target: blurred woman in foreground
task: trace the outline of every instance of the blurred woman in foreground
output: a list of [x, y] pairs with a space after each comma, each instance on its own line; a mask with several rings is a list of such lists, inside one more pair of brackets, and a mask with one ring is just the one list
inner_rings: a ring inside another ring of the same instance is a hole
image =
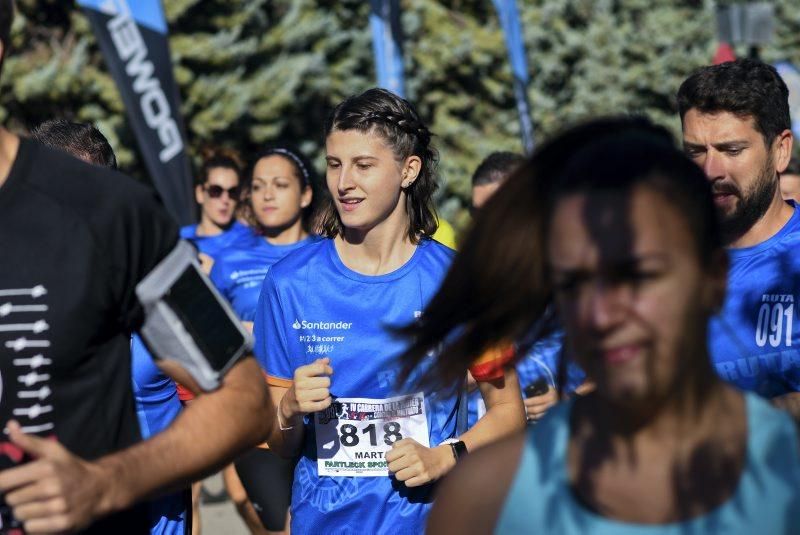
[[[659, 533], [790, 533], [800, 515], [800, 454], [797, 431], [789, 417], [752, 394], [743, 393], [722, 382], [710, 364], [706, 346], [707, 322], [724, 300], [728, 264], [717, 227], [709, 184], [701, 171], [677, 150], [666, 132], [641, 120], [620, 119], [593, 122], [569, 131], [547, 145], [505, 185], [477, 221], [470, 240], [476, 247], [462, 250], [440, 292], [454, 292], [464, 274], [458, 272], [501, 250], [511, 259], [469, 283], [497, 295], [497, 306], [466, 318], [469, 328], [457, 335], [437, 363], [438, 376], [447, 382], [462, 375], [470, 360], [460, 347], [467, 336], [485, 345], [518, 337], [517, 330], [535, 324], [553, 296], [565, 333], [565, 347], [596, 385], [595, 392], [559, 404], [529, 431], [476, 452], [448, 478], [440, 489], [428, 525], [429, 533]], [[410, 329], [421, 340], [409, 351], [410, 362], [415, 362], [435, 333], [431, 322]], [[423, 319], [440, 318], [445, 305], [433, 298], [442, 310], [425, 310]], [[447, 304], [454, 309], [470, 309], [469, 302]], [[518, 294], [523, 298], [506, 303], [501, 297]]]

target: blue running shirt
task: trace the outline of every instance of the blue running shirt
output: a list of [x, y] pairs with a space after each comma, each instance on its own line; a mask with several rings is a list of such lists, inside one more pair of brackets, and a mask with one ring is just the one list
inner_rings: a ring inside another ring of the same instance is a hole
[[190, 241], [197, 247], [199, 251], [215, 259], [221, 250], [227, 247], [240, 238], [253, 232], [248, 226], [242, 224], [238, 221], [234, 221], [230, 228], [224, 232], [214, 236], [197, 236], [197, 224], [185, 226], [180, 229], [180, 237]]
[[[384, 275], [368, 276], [352, 271], [341, 262], [332, 240], [325, 239], [295, 251], [273, 266], [265, 278], [255, 320], [256, 357], [267, 372], [272, 385], [290, 387], [295, 369], [325, 356], [330, 357], [333, 370], [331, 392], [334, 397], [381, 399], [415, 393], [396, 388], [399, 367], [396, 358], [407, 344], [389, 333], [386, 326], [405, 326], [418, 316], [435, 293], [451, 262], [452, 250], [432, 240], [423, 240], [407, 263], [397, 270]], [[389, 476], [365, 477], [321, 476], [318, 472], [315, 425], [324, 415], [317, 413], [306, 418], [304, 446], [295, 473], [292, 495], [292, 533], [377, 533], [386, 534], [423, 532], [432, 499], [430, 486], [410, 490]], [[425, 392], [424, 398], [429, 443], [431, 447], [455, 436], [458, 392]], [[379, 422], [377, 443], [388, 440]], [[341, 442], [331, 443], [335, 451], [347, 446], [343, 436]], [[368, 444], [371, 439], [368, 434], [359, 434], [358, 438]]]
[[[143, 440], [149, 438], [167, 428], [178, 415], [181, 410], [181, 406], [174, 381], [165, 375], [155, 364], [138, 335], [132, 337], [132, 370], [134, 395], [137, 414]], [[147, 505], [150, 525], [150, 534], [155, 535], [183, 535], [185, 531], [185, 520], [187, 501], [186, 493], [177, 492], [150, 500]]]
[[532, 534], [553, 533], [563, 535], [694, 535], [717, 534], [736, 535], [797, 533], [800, 510], [800, 466], [798, 434], [793, 422], [787, 414], [774, 408], [756, 395], [745, 394], [748, 434], [745, 461], [737, 488], [729, 499], [706, 514], [687, 521], [660, 525], [628, 523], [603, 517], [585, 507], [574, 495], [569, 478], [567, 456], [570, 431], [571, 400], [557, 405], [535, 426], [529, 428], [518, 468], [494, 532], [502, 534]]
[[730, 267], [727, 298], [721, 313], [712, 320], [709, 332], [709, 345], [712, 359], [721, 377], [743, 389], [755, 392], [762, 396], [769, 398], [800, 390], [800, 321], [794, 317], [798, 311], [794, 306], [800, 295], [800, 212], [796, 208], [791, 218], [778, 233], [768, 240], [753, 247], [729, 250]]
[[218, 253], [210, 274], [210, 278], [219, 291], [231, 304], [238, 317], [244, 321], [254, 321], [259, 296], [264, 277], [272, 265], [291, 252], [320, 239], [316, 237], [309, 237], [295, 243], [286, 245], [274, 245], [252, 231], [243, 235], [232, 244]]

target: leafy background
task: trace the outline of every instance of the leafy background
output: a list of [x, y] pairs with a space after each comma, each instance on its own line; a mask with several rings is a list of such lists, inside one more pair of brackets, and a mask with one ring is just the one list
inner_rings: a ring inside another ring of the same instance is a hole
[[[234, 147], [247, 156], [265, 142], [281, 139], [294, 142], [310, 154], [322, 170], [322, 122], [328, 111], [344, 97], [373, 86], [375, 77], [368, 20], [369, 3], [361, 0], [165, 0], [173, 58], [192, 155], [195, 160], [201, 147], [213, 144]], [[678, 132], [674, 94], [681, 81], [696, 67], [709, 63], [717, 47], [712, 2], [700, 0], [518, 0], [532, 80], [529, 92], [536, 138], [539, 142], [571, 122], [594, 115], [621, 112], [642, 113]], [[458, 227], [465, 224], [470, 175], [481, 159], [494, 150], [521, 150], [511, 79], [502, 33], [491, 0], [402, 0], [407, 93], [437, 135], [443, 186], [439, 199], [440, 213]], [[12, 31], [12, 49], [0, 79], [0, 118], [15, 131], [23, 131], [52, 116], [94, 122], [111, 142], [124, 169], [147, 181], [116, 87], [105, 67], [87, 20], [73, 3], [60, 0], [17, 0], [18, 12]], [[775, 0], [777, 17], [775, 43], [761, 51], [767, 61], [786, 59], [800, 66], [800, 13], [795, 0]]]

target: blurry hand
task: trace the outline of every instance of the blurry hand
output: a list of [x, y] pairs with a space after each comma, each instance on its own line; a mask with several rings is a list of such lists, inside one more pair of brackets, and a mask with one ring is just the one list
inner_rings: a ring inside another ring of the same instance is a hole
[[526, 415], [526, 419], [530, 422], [538, 421], [550, 408], [558, 402], [558, 396], [556, 391], [553, 387], [549, 387], [547, 392], [541, 395], [523, 399]]
[[27, 533], [60, 533], [71, 532], [81, 529], [103, 514], [104, 505], [113, 491], [113, 475], [96, 463], [87, 462], [72, 454], [57, 441], [24, 434], [17, 422], [11, 421], [7, 424], [10, 440], [35, 460], [0, 472], [0, 488], [15, 517], [23, 523]]

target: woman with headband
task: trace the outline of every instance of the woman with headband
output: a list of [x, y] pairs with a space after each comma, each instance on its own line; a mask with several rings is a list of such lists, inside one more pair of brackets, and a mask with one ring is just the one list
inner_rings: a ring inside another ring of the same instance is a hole
[[[289, 253], [315, 240], [311, 227], [313, 212], [313, 170], [307, 159], [298, 150], [283, 144], [264, 148], [255, 158], [244, 189], [242, 200], [242, 216], [250, 227], [251, 231], [220, 252], [211, 272], [212, 281], [231, 304], [240, 318], [251, 329], [263, 279], [272, 265]], [[244, 455], [235, 465], [236, 470], [229, 468], [224, 473], [229, 494], [253, 533], [262, 533], [265, 528], [272, 532], [283, 532], [290, 499], [294, 462], [282, 459], [265, 448], [257, 448]]]

